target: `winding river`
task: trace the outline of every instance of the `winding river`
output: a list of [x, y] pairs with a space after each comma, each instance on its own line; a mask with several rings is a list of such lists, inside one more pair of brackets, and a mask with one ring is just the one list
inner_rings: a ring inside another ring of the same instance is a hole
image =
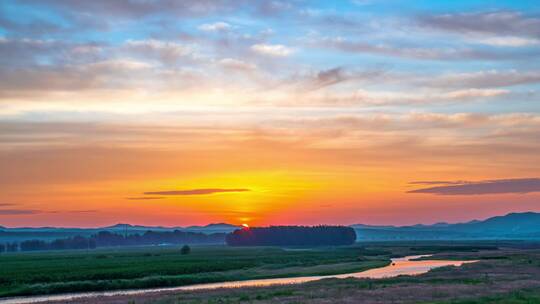
[[187, 291], [222, 288], [257, 287], [274, 285], [297, 284], [329, 278], [347, 278], [351, 277], [360, 278], [370, 278], [375, 279], [382, 278], [395, 277], [401, 275], [417, 275], [425, 273], [432, 269], [447, 266], [460, 266], [464, 264], [476, 262], [476, 261], [429, 260], [416, 260], [431, 255], [418, 255], [392, 259], [391, 265], [359, 272], [336, 275], [316, 276], [310, 276], [287, 278], [259, 279], [254, 280], [234, 281], [215, 283], [208, 283], [176, 287], [143, 289], [133, 290], [123, 290], [100, 292], [90, 292], [54, 295], [22, 297], [8, 298], [0, 300], [0, 304], [16, 304], [37, 303], [49, 301], [67, 301], [85, 298], [108, 296], [129, 295], [136, 295], [140, 294], [177, 291]]

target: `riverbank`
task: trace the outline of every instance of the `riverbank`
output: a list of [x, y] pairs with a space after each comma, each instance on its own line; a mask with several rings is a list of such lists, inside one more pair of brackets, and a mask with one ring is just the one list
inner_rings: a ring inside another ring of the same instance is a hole
[[87, 298], [97, 298], [121, 296], [136, 296], [148, 294], [204, 290], [225, 289], [232, 289], [281, 285], [301, 284], [320, 280], [333, 279], [358, 278], [369, 278], [373, 279], [395, 277], [402, 275], [417, 275], [425, 273], [433, 269], [448, 266], [460, 266], [478, 261], [432, 260], [419, 260], [428, 256], [420, 255], [400, 258], [393, 258], [389, 265], [359, 272], [334, 275], [318, 276], [288, 277], [269, 279], [263, 279], [200, 284], [191, 285], [165, 289], [164, 288], [154, 289], [129, 290], [97, 293], [99, 292], [87, 293], [71, 294], [52, 296], [25, 297], [0, 300], [0, 304], [24, 304], [60, 301], [78, 301]]
[[[521, 304], [540, 303], [540, 250], [501, 250], [496, 252], [462, 253], [450, 254], [455, 259], [471, 258], [480, 260], [479, 262], [456, 267], [443, 267], [418, 276], [405, 276], [383, 279], [360, 279], [356, 278], [340, 279], [328, 279], [296, 285], [207, 290], [202, 291], [162, 292], [131, 296], [98, 297], [78, 300], [77, 303], [87, 304], [96, 303], [111, 304], [130, 303], [145, 304], [149, 303], [166, 304], [187, 303], [192, 304], [215, 303], [291, 304], [296, 303], [324, 304], [349, 303], [372, 304], [420, 304]], [[68, 301], [61, 301], [54, 304], [71, 303]], [[435, 257], [447, 258], [447, 254]]]
[[[374, 243], [352, 246], [332, 248], [290, 248], [286, 249], [265, 247], [251, 248], [231, 248], [223, 246], [214, 246], [194, 247], [191, 255], [181, 255], [178, 248], [164, 248], [158, 247], [115, 250], [59, 253], [49, 252], [0, 256], [1, 267], [0, 272], [0, 291], [6, 296], [35, 295], [133, 289], [142, 289], [189, 285], [229, 281], [331, 275], [363, 271], [388, 265], [391, 258], [398, 256], [424, 254], [431, 252], [437, 253], [432, 259], [467, 260], [475, 260], [474, 254], [478, 252], [500, 252], [496, 250], [485, 251], [485, 248], [498, 248], [487, 244], [431, 242], [410, 244], [412, 243]], [[500, 246], [523, 247], [521, 243], [499, 243]]]
[[182, 255], [179, 247], [156, 247], [83, 251], [24, 253], [0, 255], [0, 297], [4, 297], [96, 291], [166, 287], [241, 280], [283, 277], [329, 275], [334, 274], [356, 272], [386, 265], [390, 262], [391, 251], [368, 249], [359, 246], [328, 248], [314, 248], [308, 251], [292, 251], [274, 247], [234, 248], [223, 246], [193, 246], [190, 255]]

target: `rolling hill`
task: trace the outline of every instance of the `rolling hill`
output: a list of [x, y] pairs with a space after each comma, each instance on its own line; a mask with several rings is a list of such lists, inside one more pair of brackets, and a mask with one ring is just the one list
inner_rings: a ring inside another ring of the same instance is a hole
[[[463, 223], [438, 223], [431, 225], [420, 224], [409, 226], [379, 226], [359, 224], [351, 225], [357, 235], [357, 241], [442, 240], [493, 240], [497, 239], [508, 240], [540, 240], [540, 213], [527, 212], [523, 213], [512, 213], [502, 216], [497, 216], [482, 220], [475, 220]], [[218, 223], [202, 226], [174, 227], [145, 226], [126, 224], [119, 224], [98, 228], [57, 228], [53, 227], [27, 228], [12, 228], [0, 227], [0, 243], [13, 242], [18, 242], [31, 239], [37, 239], [50, 241], [59, 238], [73, 237], [77, 235], [88, 236], [95, 234], [100, 231], [108, 231], [123, 234], [143, 233], [147, 231], [171, 231], [176, 230], [209, 234], [216, 233], [229, 233], [241, 227], [224, 223]]]
[[464, 223], [449, 224], [447, 223], [439, 223], [432, 225], [394, 226], [372, 226], [359, 224], [351, 226], [357, 231], [357, 240], [362, 241], [419, 240], [456, 240], [493, 239], [540, 240], [540, 213], [527, 212], [525, 213], [512, 213], [502, 216], [492, 217], [482, 221], [476, 220]]

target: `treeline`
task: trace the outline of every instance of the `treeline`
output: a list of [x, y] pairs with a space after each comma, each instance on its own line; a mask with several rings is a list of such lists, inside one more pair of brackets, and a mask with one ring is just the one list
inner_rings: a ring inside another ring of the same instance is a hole
[[18, 243], [12, 243], [0, 244], [0, 252], [57, 250], [80, 249], [93, 249], [99, 247], [157, 245], [168, 244], [173, 245], [196, 244], [217, 244], [226, 242], [229, 246], [324, 246], [349, 245], [355, 242], [357, 236], [353, 228], [341, 226], [274, 226], [265, 228], [245, 228], [236, 230], [230, 234], [220, 233], [208, 234], [193, 232], [186, 232], [178, 230], [172, 231], [147, 231], [142, 234], [120, 234], [107, 231], [102, 231], [89, 237], [78, 236], [58, 239], [49, 242], [41, 240], [29, 240]]
[[14, 252], [18, 251], [19, 247], [19, 244], [15, 242], [12, 243], [0, 244], [0, 253], [7, 252]]
[[90, 236], [90, 238], [79, 236], [71, 238], [57, 239], [51, 242], [47, 242], [42, 240], [30, 240], [24, 241], [20, 243], [20, 251], [29, 251], [52, 250], [82, 249], [92, 249], [96, 248], [96, 240]]
[[148, 231], [143, 234], [131, 234], [126, 236], [105, 231], [99, 232], [95, 237], [97, 247], [125, 246], [148, 245], [173, 244], [213, 244], [224, 243], [226, 233], [219, 233], [207, 234], [195, 232], [186, 232], [178, 230], [161, 232], [155, 231]]
[[353, 228], [341, 226], [316, 226], [312, 227], [304, 226], [270, 226], [272, 227], [260, 228], [256, 227], [239, 229], [227, 235], [226, 242], [229, 246], [321, 246], [328, 245], [332, 246], [341, 245], [349, 245], [354, 243], [356, 239], [356, 234]]
[[90, 237], [76, 236], [77, 237], [59, 239], [49, 242], [41, 240], [29, 240], [17, 243], [0, 244], [0, 253], [5, 252], [28, 251], [57, 250], [80, 249], [93, 249], [99, 247], [132, 246], [172, 244], [170, 245], [187, 244], [213, 244], [224, 243], [225, 239], [225, 233], [220, 233], [208, 234], [175, 230], [175, 231], [158, 232], [154, 231], [148, 231], [142, 234], [133, 234], [125, 235], [104, 231]]

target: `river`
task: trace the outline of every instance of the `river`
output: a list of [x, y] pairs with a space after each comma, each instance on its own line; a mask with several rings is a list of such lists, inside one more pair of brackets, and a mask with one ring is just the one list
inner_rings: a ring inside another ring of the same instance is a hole
[[37, 303], [49, 301], [74, 301], [78, 299], [103, 296], [134, 295], [149, 293], [179, 291], [187, 291], [222, 288], [257, 287], [274, 285], [297, 284], [329, 278], [347, 278], [351, 277], [360, 278], [370, 278], [375, 279], [382, 278], [395, 277], [401, 275], [417, 275], [425, 273], [432, 269], [447, 266], [460, 266], [467, 263], [477, 262], [475, 261], [430, 260], [415, 260], [419, 258], [428, 257], [430, 255], [418, 255], [392, 259], [391, 265], [359, 272], [336, 275], [316, 276], [309, 276], [289, 278], [258, 279], [254, 280], [234, 281], [215, 283], [208, 283], [176, 287], [130, 290], [123, 290], [99, 292], [91, 292], [51, 295], [7, 298], [0, 300], [0, 304], [20, 304]]

